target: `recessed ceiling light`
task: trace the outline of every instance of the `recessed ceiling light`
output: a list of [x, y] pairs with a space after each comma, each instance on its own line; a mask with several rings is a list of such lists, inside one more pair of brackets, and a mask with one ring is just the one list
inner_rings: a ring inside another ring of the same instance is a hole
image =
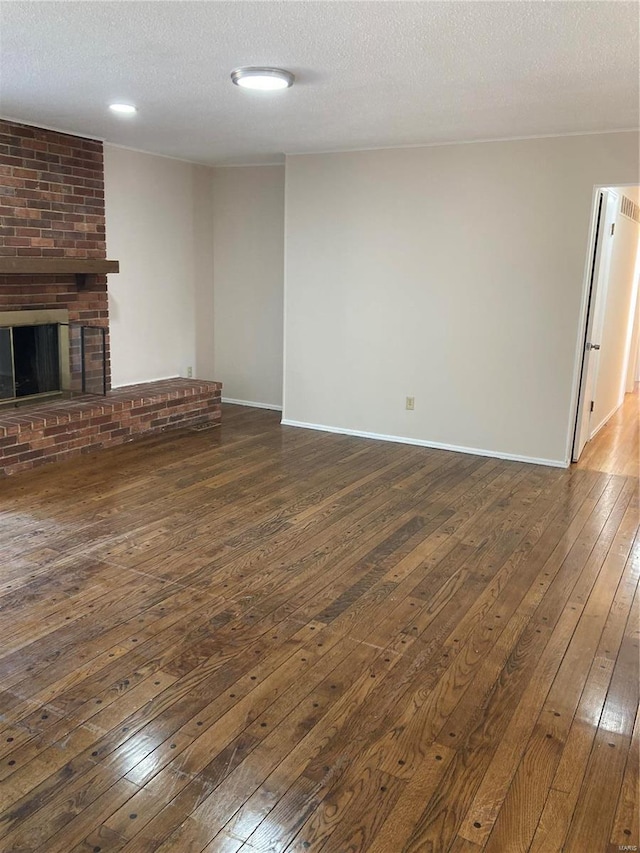
[[134, 105], [121, 103], [113, 103], [108, 106], [113, 112], [124, 114], [133, 114], [137, 112], [137, 109]]
[[248, 66], [235, 69], [231, 74], [231, 79], [234, 84], [243, 88], [265, 91], [270, 91], [288, 88], [293, 85], [295, 78], [293, 74], [287, 70], [268, 67], [254, 67]]

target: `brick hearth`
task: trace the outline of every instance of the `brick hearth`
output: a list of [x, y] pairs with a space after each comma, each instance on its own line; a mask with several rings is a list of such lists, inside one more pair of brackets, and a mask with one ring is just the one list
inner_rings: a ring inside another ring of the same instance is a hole
[[0, 472], [9, 475], [49, 462], [61, 461], [105, 447], [123, 443], [143, 434], [156, 433], [174, 427], [190, 427], [198, 424], [219, 422], [221, 415], [221, 383], [182, 379], [171, 379], [158, 382], [123, 387], [111, 392], [107, 397], [80, 398], [6, 410], [0, 413]]
[[[0, 120], [0, 257], [19, 260], [28, 258], [102, 260], [106, 258], [103, 150], [102, 142]], [[65, 459], [85, 451], [125, 441], [141, 433], [154, 432], [175, 426], [220, 420], [221, 383], [177, 379], [117, 389], [106, 396], [79, 398], [0, 409], [0, 473], [13, 473], [50, 461]], [[70, 324], [103, 327], [106, 331], [106, 389], [111, 388], [109, 323], [107, 281], [105, 275], [87, 275], [81, 287], [74, 275], [42, 274], [0, 274], [0, 311], [67, 309]], [[70, 331], [70, 387], [76, 391], [80, 389], [79, 335]], [[102, 352], [89, 352], [87, 390], [102, 390]]]

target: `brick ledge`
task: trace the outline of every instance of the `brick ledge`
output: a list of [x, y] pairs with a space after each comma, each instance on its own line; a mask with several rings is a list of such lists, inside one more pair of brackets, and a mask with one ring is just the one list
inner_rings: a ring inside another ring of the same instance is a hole
[[85, 397], [0, 410], [0, 474], [12, 474], [47, 462], [60, 461], [94, 450], [128, 441], [138, 436], [176, 428], [220, 420], [222, 382], [176, 378], [116, 388], [105, 397]]

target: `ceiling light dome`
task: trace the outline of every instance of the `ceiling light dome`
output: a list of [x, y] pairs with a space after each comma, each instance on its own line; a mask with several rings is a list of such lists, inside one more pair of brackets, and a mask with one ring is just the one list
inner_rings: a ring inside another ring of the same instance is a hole
[[248, 66], [235, 69], [231, 73], [231, 79], [234, 84], [243, 88], [265, 91], [270, 91], [288, 88], [293, 85], [295, 78], [293, 74], [287, 70], [269, 67], [259, 67]]
[[122, 114], [133, 114], [137, 112], [137, 108], [132, 104], [118, 103], [113, 103], [108, 106], [114, 112]]

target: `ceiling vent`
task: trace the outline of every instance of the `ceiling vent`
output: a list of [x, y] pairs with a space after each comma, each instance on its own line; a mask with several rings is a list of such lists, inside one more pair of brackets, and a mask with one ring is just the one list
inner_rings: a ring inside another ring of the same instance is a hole
[[623, 195], [621, 199], [621, 208], [620, 210], [621, 214], [635, 221], [640, 223], [640, 206], [627, 197]]

